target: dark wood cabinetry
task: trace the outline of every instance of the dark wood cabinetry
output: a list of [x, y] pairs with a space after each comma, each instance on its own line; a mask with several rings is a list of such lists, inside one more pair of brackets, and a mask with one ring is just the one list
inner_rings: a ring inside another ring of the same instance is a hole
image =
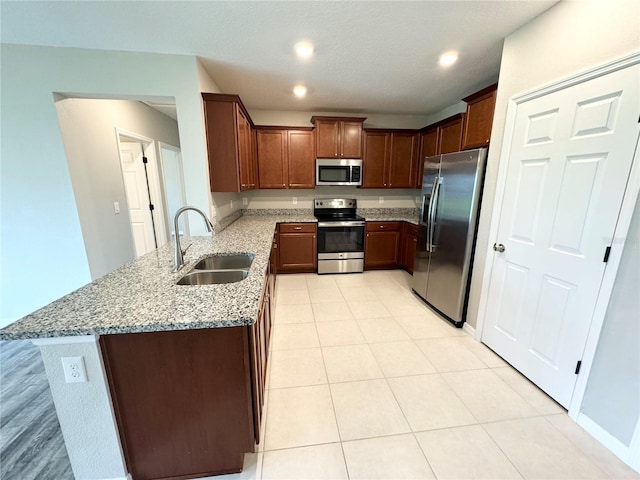
[[417, 167], [418, 143], [419, 137], [415, 131], [387, 130], [379, 130], [369, 129], [364, 132], [364, 167], [363, 188], [410, 188], [415, 187], [415, 171]]
[[483, 147], [489, 144], [495, 107], [497, 88], [497, 84], [494, 84], [463, 99], [467, 103], [462, 150], [467, 149]]
[[241, 471], [245, 452], [253, 451], [255, 434], [253, 416], [252, 381], [248, 327], [225, 328], [111, 335], [100, 336], [100, 342], [126, 462], [129, 471], [135, 479], [186, 478]]
[[457, 152], [461, 150], [463, 129], [464, 114], [458, 114], [443, 121], [438, 127], [438, 143], [437, 154], [443, 154]]
[[314, 223], [283, 223], [278, 225], [278, 273], [311, 272], [317, 271], [317, 225]]
[[263, 189], [304, 188], [315, 188], [315, 150], [313, 129], [296, 128], [256, 127], [257, 143], [257, 152], [259, 176], [259, 188]]
[[274, 264], [277, 250], [274, 242], [266, 275], [257, 321], [249, 326], [129, 334], [103, 335], [99, 339], [127, 468], [135, 479], [171, 478], [178, 479], [241, 472], [245, 453], [254, 451], [255, 445], [261, 441], [260, 434], [264, 403], [269, 346], [272, 328], [276, 274]]
[[397, 268], [400, 249], [400, 237], [401, 235], [400, 222], [366, 222], [365, 255], [365, 259], [364, 264], [365, 270], [374, 269]]
[[401, 239], [402, 247], [400, 264], [408, 273], [413, 273], [413, 268], [417, 243], [417, 226], [407, 222], [403, 222], [402, 229], [402, 241]]
[[312, 116], [311, 121], [315, 126], [316, 154], [318, 158], [362, 158], [362, 131], [365, 118], [357, 117], [326, 117]]
[[244, 190], [257, 188], [257, 171], [252, 140], [252, 126], [249, 115], [237, 95], [215, 94], [202, 93], [204, 103], [205, 123], [208, 157], [210, 188], [212, 192], [238, 192]]

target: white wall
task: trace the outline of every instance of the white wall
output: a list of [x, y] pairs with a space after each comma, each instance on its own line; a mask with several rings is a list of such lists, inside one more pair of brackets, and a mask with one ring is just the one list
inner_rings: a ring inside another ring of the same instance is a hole
[[[119, 155], [116, 128], [180, 147], [177, 121], [137, 101], [81, 99], [68, 98], [57, 101], [56, 105], [80, 221], [91, 277], [95, 279], [110, 272], [136, 258]], [[115, 214], [113, 204], [116, 200], [121, 206], [121, 214]]]
[[637, 1], [565, 1], [558, 4], [507, 37], [504, 44], [492, 133], [482, 202], [476, 254], [474, 263], [467, 321], [471, 326], [476, 327], [482, 278], [488, 245], [495, 240], [488, 237], [505, 125], [506, 114], [509, 98], [535, 89], [589, 68], [637, 51], [640, 46], [640, 18]]
[[640, 198], [638, 198], [618, 271], [608, 310], [606, 314], [588, 384], [583, 399], [582, 412], [626, 446], [630, 445], [640, 413], [640, 296]]
[[424, 115], [396, 115], [388, 114], [341, 112], [332, 112], [310, 111], [306, 112], [284, 111], [262, 110], [248, 108], [249, 113], [255, 125], [298, 126], [304, 126], [308, 127], [313, 125], [310, 120], [312, 116], [336, 116], [367, 117], [364, 124], [365, 128], [397, 128], [418, 129], [428, 125], [430, 116]]
[[[86, 337], [60, 338], [51, 343], [46, 340], [33, 342], [39, 344], [56, 411], [75, 478], [89, 480], [98, 478], [111, 479], [127, 479], [127, 472], [115, 419], [101, 353], [97, 341], [97, 337]], [[68, 356], [83, 356], [87, 379], [86, 383], [66, 383], [62, 367], [61, 358]], [[74, 343], [63, 343], [68, 340]]]
[[[75, 199], [54, 103], [54, 91], [71, 96], [126, 98], [175, 97], [188, 203], [206, 210], [209, 206], [208, 177], [198, 66], [195, 57], [62, 48], [39, 47], [3, 44], [1, 48], [1, 64], [2, 102], [0, 106], [1, 132], [1, 246], [0, 322], [4, 325], [66, 294], [91, 280]], [[192, 233], [205, 233], [204, 226], [193, 221]]]
[[[243, 192], [240, 196], [247, 199], [248, 205], [241, 207], [249, 209], [306, 209], [311, 215], [314, 198], [357, 198], [359, 208], [416, 208], [415, 198], [420, 195], [417, 190], [401, 189], [363, 189], [354, 187], [326, 186], [321, 186], [314, 189], [264, 190]], [[383, 204], [379, 203], [380, 197], [383, 197]], [[298, 204], [292, 203], [294, 196]]]
[[[593, 67], [637, 52], [640, 46], [640, 18], [637, 1], [617, 1], [613, 2], [597, 1], [564, 1], [551, 8], [528, 24], [506, 37], [504, 45], [481, 213], [476, 258], [474, 262], [469, 309], [467, 320], [472, 326], [476, 326], [482, 277], [489, 245], [496, 240], [488, 237], [503, 139], [508, 102], [511, 97], [531, 91]], [[606, 347], [599, 348], [594, 359], [594, 365], [604, 366], [608, 369], [615, 368], [617, 352], [629, 347], [626, 338], [632, 331], [609, 326], [606, 319], [602, 330], [606, 335]], [[639, 419], [633, 415], [633, 410], [610, 412], [616, 416], [615, 422], [600, 410], [592, 420], [614, 437], [622, 433], [618, 427], [621, 422], [635, 427]], [[615, 382], [619, 376], [610, 371], [598, 376], [599, 383], [590, 378], [587, 387], [592, 399], [599, 399], [616, 390]], [[618, 275], [614, 290], [629, 291], [635, 287], [628, 276]], [[609, 407], [600, 401], [596, 410]], [[634, 388], [633, 383], [623, 387], [624, 392], [628, 388]], [[633, 321], [637, 322], [637, 309]]]

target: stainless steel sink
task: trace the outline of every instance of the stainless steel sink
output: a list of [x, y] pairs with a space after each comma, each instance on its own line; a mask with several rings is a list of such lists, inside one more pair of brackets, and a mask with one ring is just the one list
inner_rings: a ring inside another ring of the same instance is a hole
[[247, 277], [249, 272], [246, 270], [219, 270], [215, 271], [194, 271], [182, 277], [177, 283], [179, 285], [205, 285], [220, 284], [233, 283], [241, 281]]
[[254, 255], [250, 254], [237, 254], [235, 255], [215, 255], [204, 258], [197, 263], [194, 268], [196, 270], [237, 270], [250, 268], [254, 258]]

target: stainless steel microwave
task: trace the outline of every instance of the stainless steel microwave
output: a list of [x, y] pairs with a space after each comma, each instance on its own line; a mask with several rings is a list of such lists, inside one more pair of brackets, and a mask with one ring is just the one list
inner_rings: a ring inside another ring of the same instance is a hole
[[362, 186], [362, 175], [363, 161], [359, 159], [316, 159], [316, 185], [343, 185]]

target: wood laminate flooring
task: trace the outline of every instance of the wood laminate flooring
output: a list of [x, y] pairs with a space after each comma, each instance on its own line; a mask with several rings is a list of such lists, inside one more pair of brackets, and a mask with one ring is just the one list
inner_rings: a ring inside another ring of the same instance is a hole
[[0, 478], [4, 480], [70, 480], [74, 478], [50, 391], [39, 349], [29, 341], [1, 341], [0, 346]]

